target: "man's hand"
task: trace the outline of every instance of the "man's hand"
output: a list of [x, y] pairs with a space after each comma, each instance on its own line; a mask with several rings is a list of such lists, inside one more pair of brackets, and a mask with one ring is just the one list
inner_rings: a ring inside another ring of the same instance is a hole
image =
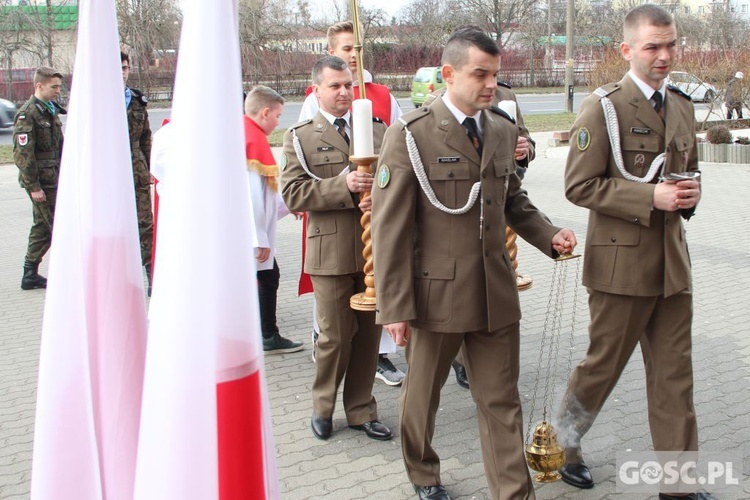
[[678, 191], [677, 192], [677, 204], [679, 209], [689, 209], [695, 207], [699, 201], [701, 196], [700, 184], [697, 180], [691, 179], [677, 182]]
[[697, 180], [691, 179], [689, 180], [678, 181], [668, 180], [660, 183], [655, 186], [653, 198], [653, 204], [654, 208], [666, 211], [673, 211], [692, 208], [696, 206], [701, 196], [700, 185]]
[[38, 203], [47, 201], [46, 200], [46, 196], [45, 192], [41, 189], [37, 191], [30, 192], [30, 195], [33, 201]]
[[561, 255], [571, 254], [577, 244], [576, 238], [572, 230], [564, 228], [554, 235], [552, 241], [552, 246], [555, 251]]
[[266, 248], [260, 247], [262, 248], [256, 248], [256, 260], [257, 260], [261, 263], [265, 262], [269, 259], [270, 255], [270, 248]]
[[363, 213], [371, 211], [372, 207], [372, 198], [373, 197], [369, 196], [368, 197], [364, 199], [360, 202], [358, 206]]
[[406, 345], [409, 340], [411, 335], [409, 323], [407, 322], [399, 322], [383, 325], [386, 330], [392, 338], [397, 345], [402, 347]]
[[356, 171], [348, 173], [346, 177], [347, 186], [350, 192], [355, 193], [371, 192], [373, 182], [373, 178], [372, 174]]
[[515, 153], [515, 160], [521, 160], [527, 157], [530, 151], [530, 144], [526, 137], [519, 136], [517, 142]]

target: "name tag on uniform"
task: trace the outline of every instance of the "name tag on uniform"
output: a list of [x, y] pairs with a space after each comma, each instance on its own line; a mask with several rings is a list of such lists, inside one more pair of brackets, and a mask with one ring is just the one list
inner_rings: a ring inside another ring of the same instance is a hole
[[332, 151], [334, 150], [333, 146], [318, 146], [317, 149], [317, 151], [321, 152], [325, 152]]
[[438, 163], [456, 163], [460, 161], [460, 157], [439, 157], [437, 160]]
[[630, 131], [635, 134], [639, 134], [646, 135], [651, 133], [651, 129], [649, 128], [635, 127], [631, 127]]

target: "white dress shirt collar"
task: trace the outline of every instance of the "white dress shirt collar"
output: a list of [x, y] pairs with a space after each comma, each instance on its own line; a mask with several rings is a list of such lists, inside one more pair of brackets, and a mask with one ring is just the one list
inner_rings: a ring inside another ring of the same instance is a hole
[[[469, 116], [456, 107], [450, 99], [448, 91], [442, 96], [446, 106], [457, 120], [462, 126], [464, 121]], [[480, 109], [476, 114], [470, 117], [475, 119], [480, 135], [483, 133], [483, 125], [481, 120], [482, 112]]]
[[657, 92], [661, 93], [662, 97], [662, 102], [665, 102], [666, 92], [666, 81], [662, 81], [662, 84], [659, 90], [654, 90], [652, 87], [636, 76], [632, 70], [627, 73], [642, 92], [647, 99], [651, 100], [652, 96]]
[[[347, 135], [351, 136], [351, 112], [347, 111], [345, 115], [341, 116], [346, 122], [346, 129]], [[334, 120], [338, 118], [320, 108], [319, 111], [326, 119], [330, 123], [334, 126]]]

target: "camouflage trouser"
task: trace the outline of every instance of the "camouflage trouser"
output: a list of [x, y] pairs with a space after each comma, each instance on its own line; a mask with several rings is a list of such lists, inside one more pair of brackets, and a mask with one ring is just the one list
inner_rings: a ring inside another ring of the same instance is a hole
[[[41, 262], [43, 257], [50, 248], [57, 190], [54, 188], [44, 188], [46, 199], [44, 202], [34, 202], [32, 199], [33, 213], [33, 223], [29, 233], [28, 248], [26, 256], [26, 262], [33, 264], [37, 264]], [[31, 196], [29, 192], [30, 200]]]
[[136, 198], [136, 203], [141, 250], [142, 266], [150, 266], [151, 264], [153, 241], [153, 219], [150, 188], [150, 184], [146, 186], [136, 186], [135, 190]]

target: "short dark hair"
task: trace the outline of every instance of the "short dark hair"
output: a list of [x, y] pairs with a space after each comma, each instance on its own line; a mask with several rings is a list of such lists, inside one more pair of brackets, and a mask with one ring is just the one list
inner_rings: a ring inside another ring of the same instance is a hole
[[128, 61], [126, 62], [130, 63], [129, 55], [126, 53], [122, 51], [120, 52], [121, 58], [121, 62], [124, 61]]
[[328, 55], [318, 60], [315, 64], [312, 70], [312, 83], [318, 85], [321, 83], [321, 74], [326, 67], [338, 71], [343, 71], [348, 69], [348, 64], [342, 59], [336, 56]]
[[42, 66], [37, 68], [35, 73], [34, 80], [34, 85], [40, 83], [44, 84], [53, 78], [58, 78], [62, 79], [63, 75], [50, 67]]
[[473, 25], [468, 25], [456, 29], [451, 35], [446, 43], [442, 56], [441, 65], [449, 64], [459, 70], [468, 60], [468, 52], [470, 47], [473, 46], [485, 53], [495, 56], [499, 56], [500, 52], [496, 42], [482, 29]]
[[632, 34], [640, 25], [645, 24], [661, 27], [671, 26], [675, 24], [674, 17], [667, 10], [660, 6], [652, 4], [644, 4], [632, 9], [626, 14], [623, 24], [623, 39], [627, 42]]

